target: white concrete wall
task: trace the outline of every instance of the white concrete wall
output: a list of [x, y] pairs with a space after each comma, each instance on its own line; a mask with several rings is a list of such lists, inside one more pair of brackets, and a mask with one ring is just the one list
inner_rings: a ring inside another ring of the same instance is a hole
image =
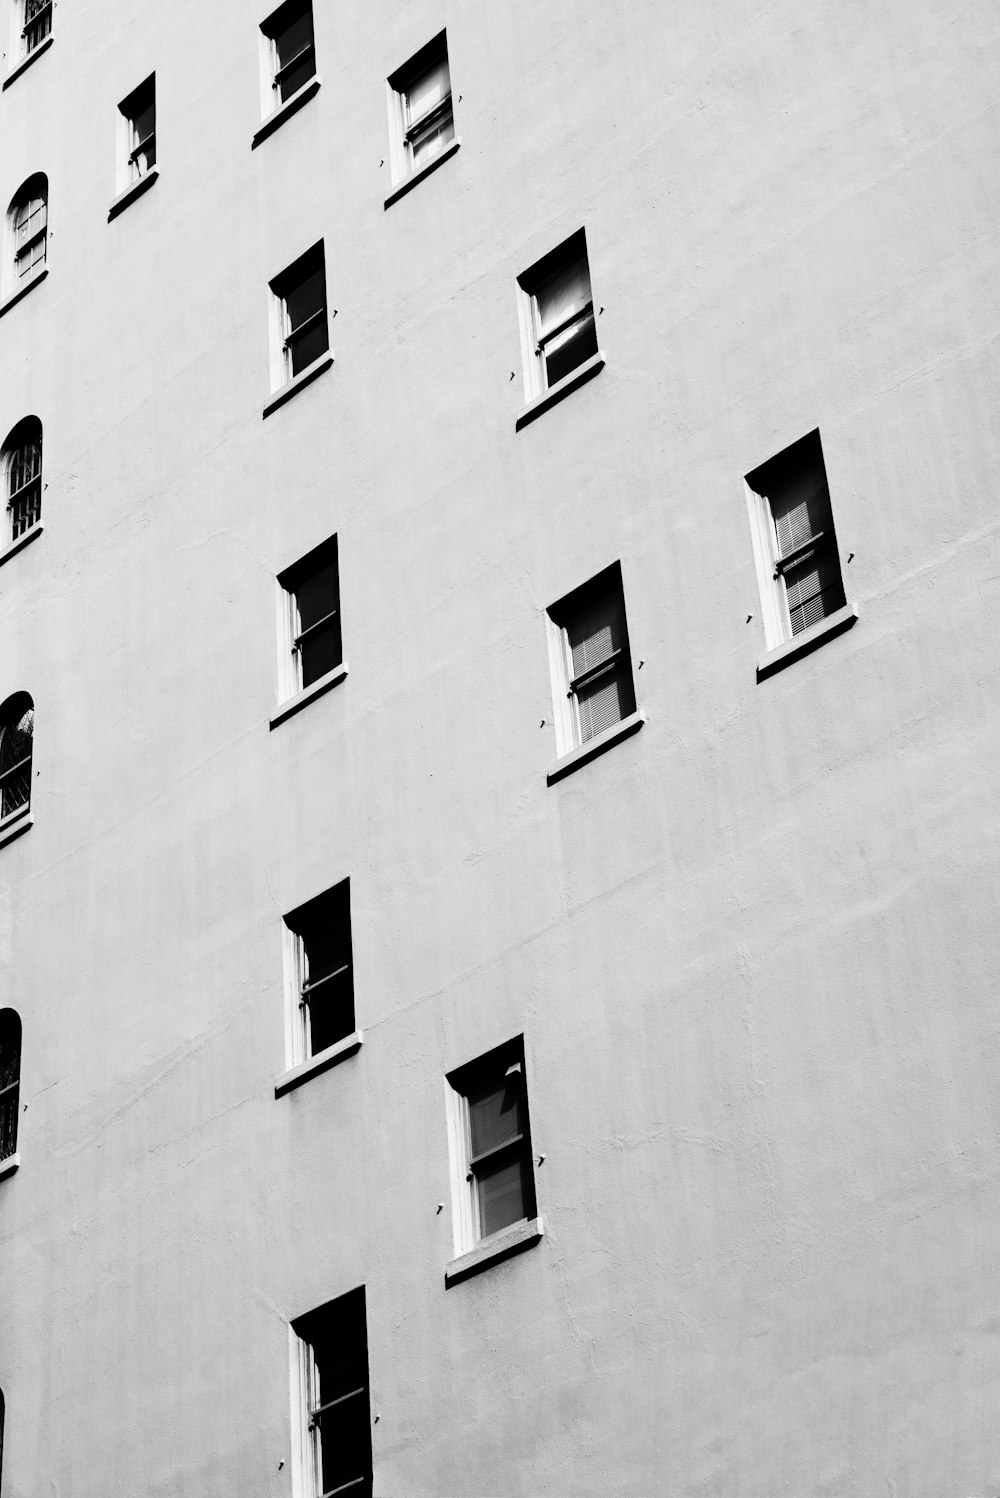
[[[0, 697], [25, 687], [37, 702], [35, 827], [0, 853], [1, 994], [24, 1018], [22, 1169], [0, 1186], [0, 1383], [8, 1403], [2, 1498], [284, 1498], [291, 1493], [287, 1319], [363, 1281], [367, 1285], [377, 1494], [984, 1495], [1000, 1486], [998, 1260], [997, 764], [1000, 608], [997, 473], [999, 11], [986, 0], [739, 4], [315, 0], [320, 94], [258, 149], [257, 10], [243, 3], [58, 4], [53, 47], [0, 97], [0, 199], [40, 168], [51, 180], [50, 276], [0, 322], [0, 427], [34, 411], [45, 427], [44, 536], [0, 569]], [[523, 1030], [545, 1240], [528, 1254], [445, 1292], [451, 1244], [443, 1073]], [[741, 475], [818, 425], [857, 628], [762, 685], [754, 683], [763, 634]], [[554, 788], [545, 606], [620, 558], [645, 728]], [[283, 1047], [280, 913], [351, 875], [360, 1054], [276, 1102]], [[515, 274], [585, 224], [606, 370], [522, 433]], [[275, 731], [275, 573], [335, 530], [340, 537], [347, 682]], [[384, 77], [447, 25], [460, 152], [390, 211]], [[321, 235], [325, 239], [335, 367], [268, 420], [267, 280]], [[161, 180], [110, 225], [116, 103], [155, 68]]]

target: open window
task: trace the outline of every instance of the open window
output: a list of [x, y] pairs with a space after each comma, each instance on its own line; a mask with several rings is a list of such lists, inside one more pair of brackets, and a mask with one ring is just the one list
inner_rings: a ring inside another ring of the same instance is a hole
[[557, 753], [563, 755], [606, 732], [637, 711], [620, 564], [616, 563], [551, 606], [548, 611]]
[[390, 159], [394, 184], [422, 170], [438, 159], [455, 138], [454, 113], [446, 37], [443, 31], [388, 78], [390, 101]]
[[306, 372], [329, 351], [329, 344], [324, 247], [320, 240], [270, 282], [273, 327], [272, 388], [276, 390]]
[[458, 1257], [520, 1223], [536, 1219], [536, 1203], [523, 1040], [520, 1036], [451, 1073], [447, 1079], [453, 1177], [455, 1252]]
[[27, 817], [30, 810], [34, 712], [32, 701], [26, 692], [18, 692], [0, 706], [0, 838], [14, 824]]
[[286, 700], [310, 688], [318, 689], [336, 674], [344, 675], [337, 536], [333, 536], [278, 575], [282, 606], [281, 699]]
[[351, 926], [350, 880], [346, 879], [285, 916], [286, 942], [286, 964], [290, 978], [289, 993], [291, 1032], [290, 1063], [294, 1065], [319, 1056], [356, 1037], [353, 952]]
[[121, 119], [121, 155], [119, 173], [119, 189], [132, 185], [149, 173], [156, 163], [156, 120], [155, 75], [151, 75], [118, 106]]
[[7, 436], [0, 457], [6, 501], [3, 531], [0, 541], [0, 548], [17, 541], [38, 526], [41, 516], [42, 476], [42, 427], [38, 417], [28, 416], [18, 423]]
[[267, 82], [267, 97], [264, 112], [265, 116], [278, 109], [316, 76], [316, 56], [312, 6], [309, 0], [288, 0], [261, 24], [264, 47], [264, 66]]
[[815, 430], [746, 475], [745, 481], [767, 647], [770, 651], [801, 637], [803, 643], [845, 607], [846, 601], [831, 502], [819, 431]]
[[10, 1008], [0, 1009], [0, 1167], [17, 1154], [22, 1023], [16, 1011]]
[[296, 1449], [297, 1487], [303, 1498], [328, 1498], [343, 1494], [347, 1498], [372, 1498], [373, 1473], [365, 1289], [360, 1287], [293, 1321], [293, 1404], [297, 1411]]
[[525, 370], [525, 395], [530, 401], [551, 390], [598, 353], [595, 319], [585, 232], [582, 228], [518, 277]]

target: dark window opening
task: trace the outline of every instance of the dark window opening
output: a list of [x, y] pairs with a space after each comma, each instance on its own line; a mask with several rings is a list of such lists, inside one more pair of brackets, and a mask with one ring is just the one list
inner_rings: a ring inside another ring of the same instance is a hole
[[300, 977], [300, 1007], [303, 1019], [307, 1055], [315, 1055], [351, 1035], [355, 1029], [354, 983], [350, 906], [350, 882], [348, 878], [287, 916], [286, 923], [299, 939], [302, 958]]
[[766, 499], [771, 521], [775, 559], [774, 581], [783, 589], [788, 617], [788, 627], [792, 637], [843, 607], [846, 601], [819, 431], [812, 432], [745, 477], [750, 489]]
[[306, 1415], [313, 1448], [317, 1482], [316, 1498], [331, 1498], [335, 1494], [349, 1494], [353, 1498], [371, 1498], [373, 1478], [365, 1292], [362, 1286], [293, 1322], [295, 1333], [311, 1348], [311, 1376]]
[[0, 1010], [0, 1162], [14, 1155], [17, 1150], [21, 1048], [21, 1023], [16, 1011], [9, 1009]]
[[305, 254], [271, 283], [273, 292], [281, 300], [285, 327], [283, 347], [286, 377], [292, 378], [306, 368], [329, 349], [329, 340], [326, 298], [324, 250], [321, 242]]
[[274, 72], [273, 87], [278, 94], [280, 102], [284, 102], [316, 74], [315, 42], [311, 4], [298, 0], [291, 0], [270, 17], [262, 28], [272, 43]]

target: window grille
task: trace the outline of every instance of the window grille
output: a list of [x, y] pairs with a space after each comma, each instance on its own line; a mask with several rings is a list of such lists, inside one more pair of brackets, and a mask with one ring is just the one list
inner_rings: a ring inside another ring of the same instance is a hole
[[52, 28], [52, 0], [24, 0], [24, 22], [22, 34], [25, 55], [32, 53], [50, 33]]
[[17, 1149], [21, 1047], [21, 1021], [13, 1009], [5, 1009], [0, 1012], [0, 1162], [15, 1154]]
[[309, 1498], [331, 1498], [341, 1494], [356, 1498], [371, 1498], [373, 1477], [365, 1290], [361, 1287], [297, 1320], [293, 1325], [305, 1353], [304, 1417], [311, 1471], [307, 1476]]
[[0, 823], [27, 811], [30, 803], [34, 708], [23, 694], [15, 699], [10, 699], [0, 714]]
[[7, 502], [11, 540], [15, 540], [39, 522], [41, 507], [42, 424], [30, 417], [13, 432], [6, 445], [7, 459]]

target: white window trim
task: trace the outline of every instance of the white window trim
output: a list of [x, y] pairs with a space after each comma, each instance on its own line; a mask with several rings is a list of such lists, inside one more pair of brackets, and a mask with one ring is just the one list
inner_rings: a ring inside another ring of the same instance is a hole
[[757, 493], [745, 479], [744, 483], [765, 635], [766, 648], [771, 651], [792, 638], [790, 621], [783, 579], [775, 575], [778, 554], [775, 529], [769, 501], [766, 495]]
[[282, 923], [282, 960], [285, 996], [285, 1046], [286, 1072], [296, 1068], [311, 1059], [306, 1045], [305, 1012], [300, 1002], [305, 970], [304, 939], [290, 928], [283, 918]]
[[10, 42], [7, 55], [11, 62], [10, 68], [11, 74], [24, 63], [45, 49], [53, 34], [54, 28], [54, 5], [50, 18], [50, 29], [47, 35], [31, 53], [27, 48], [27, 40], [24, 34], [26, 24], [25, 17], [26, 7], [25, 0], [11, 0], [10, 13], [11, 20], [10, 33]]
[[556, 754], [559, 759], [582, 745], [576, 700], [569, 692], [569, 684], [572, 679], [569, 637], [566, 626], [557, 622], [547, 610], [545, 615], [552, 691], [553, 715], [556, 740]]
[[293, 1326], [289, 1326], [291, 1453], [291, 1479], [294, 1498], [313, 1498], [318, 1491], [315, 1444], [309, 1426], [309, 1414], [315, 1381], [315, 1364], [312, 1346], [297, 1334]]
[[477, 1247], [474, 1185], [467, 1179], [471, 1150], [468, 1099], [445, 1077], [445, 1104], [451, 1168], [451, 1198], [453, 1237], [453, 1258], [459, 1258]]

